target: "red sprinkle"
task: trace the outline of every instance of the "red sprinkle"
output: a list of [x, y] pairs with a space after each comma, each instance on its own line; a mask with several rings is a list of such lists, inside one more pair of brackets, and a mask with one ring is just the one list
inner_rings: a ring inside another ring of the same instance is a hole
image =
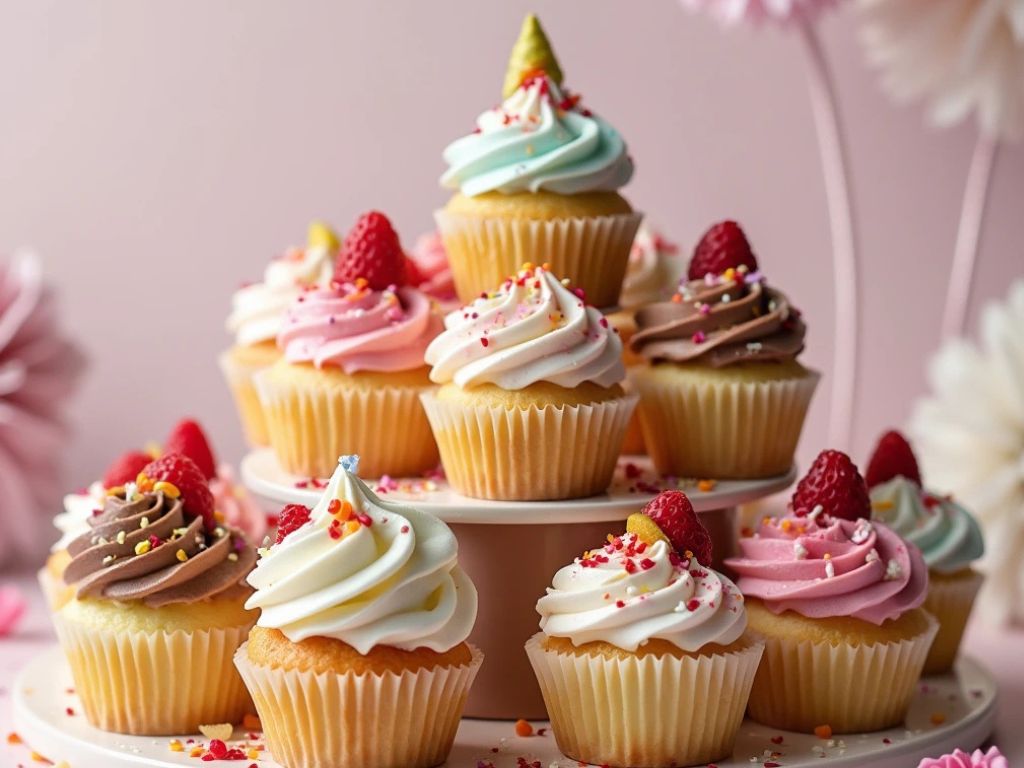
[[483, 347], [487, 348], [489, 344], [489, 340], [485, 337], [481, 337], [480, 341]]
[[209, 754], [213, 756], [216, 759], [223, 759], [228, 751], [227, 746], [224, 741], [217, 739], [212, 739], [208, 748]]
[[649, 570], [655, 566], [655, 562], [648, 558], [644, 558], [640, 563], [640, 567], [644, 570]]
[[687, 603], [686, 607], [691, 612], [696, 610], [700, 605], [700, 601], [695, 598], [691, 598]]
[[624, 608], [626, 603], [622, 600], [617, 600], [616, 603], [616, 607], [619, 608]]

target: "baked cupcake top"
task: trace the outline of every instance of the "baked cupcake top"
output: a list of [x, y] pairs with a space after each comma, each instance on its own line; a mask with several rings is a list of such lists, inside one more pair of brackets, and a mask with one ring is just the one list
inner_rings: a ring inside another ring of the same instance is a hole
[[634, 309], [646, 304], [670, 300], [676, 292], [677, 285], [685, 273], [686, 265], [678, 246], [644, 225], [639, 230], [634, 240], [631, 250], [619, 302], [623, 309]]
[[290, 248], [272, 260], [266, 267], [262, 281], [244, 286], [235, 292], [232, 298], [232, 310], [227, 321], [227, 330], [233, 334], [238, 345], [248, 346], [264, 342], [273, 342], [278, 334], [285, 311], [302, 291], [309, 286], [329, 286], [332, 277], [338, 244], [336, 235], [323, 224], [315, 223], [310, 226], [306, 248]]
[[632, 652], [654, 639], [665, 640], [686, 651], [694, 652], [711, 643], [727, 645], [739, 639], [746, 627], [746, 615], [740, 590], [726, 577], [708, 567], [711, 559], [710, 538], [683, 492], [668, 490], [651, 501], [642, 512], [629, 516], [626, 534], [608, 537], [607, 543], [586, 553], [556, 573], [546, 595], [537, 602], [541, 629], [548, 636], [569, 638], [574, 645], [602, 641]]
[[70, 542], [67, 549], [71, 557], [63, 576], [66, 583], [74, 587], [78, 598], [103, 598], [121, 601], [141, 601], [153, 608], [173, 603], [189, 603], [210, 598], [238, 586], [255, 563], [255, 553], [238, 531], [218, 524], [214, 516], [212, 496], [202, 474], [191, 459], [173, 452], [148, 464], [138, 476], [138, 482], [108, 489], [104, 509], [89, 521], [90, 530]]
[[758, 528], [739, 539], [740, 555], [725, 562], [739, 577], [737, 584], [748, 598], [758, 598], [775, 614], [790, 610], [810, 618], [851, 617], [879, 625], [923, 604], [928, 586], [927, 568], [918, 548], [902, 539], [886, 525], [871, 521], [866, 485], [848, 456], [837, 451], [823, 451], [797, 487], [792, 502], [792, 514], [764, 518]]
[[537, 18], [530, 13], [526, 18], [510, 58], [503, 95], [503, 103], [482, 113], [477, 119], [474, 132], [455, 141], [444, 150], [444, 159], [449, 168], [441, 177], [441, 186], [472, 196], [488, 192], [514, 193], [546, 191], [563, 194], [618, 190], [630, 180], [634, 169], [624, 141], [615, 129], [581, 105], [578, 96], [562, 88], [562, 72]]
[[447, 525], [432, 515], [378, 498], [356, 475], [358, 457], [343, 456], [321, 499], [313, 509], [291, 504], [282, 512], [276, 543], [264, 550], [248, 581], [256, 590], [245, 607], [262, 609], [258, 625], [279, 630], [293, 643], [315, 636], [339, 639], [365, 655], [378, 644], [406, 650], [424, 648], [443, 653], [466, 640], [477, 616], [477, 590], [457, 563], [457, 541]]
[[882, 436], [869, 463], [866, 477], [872, 506], [872, 519], [886, 524], [921, 550], [926, 566], [940, 573], [954, 573], [964, 569], [984, 554], [984, 541], [979, 525], [969, 512], [950, 498], [937, 495], [923, 489], [916, 459], [908, 442], [899, 432], [891, 431]]
[[692, 258], [685, 281], [681, 281], [671, 299], [641, 307], [636, 313], [637, 332], [630, 341], [631, 348], [649, 359], [677, 362], [697, 362], [715, 367], [740, 363], [794, 360], [803, 349], [806, 329], [799, 313], [782, 292], [768, 286], [743, 232], [734, 222], [726, 221], [715, 225], [703, 236]]
[[442, 329], [442, 322], [429, 297], [421, 291], [406, 284], [406, 258], [394, 229], [385, 215], [374, 211], [363, 215], [346, 237], [338, 257], [330, 287], [307, 289], [295, 298], [286, 313], [276, 341], [290, 363], [313, 363], [316, 367], [335, 366], [350, 374], [359, 371], [395, 372], [423, 367], [423, 356], [428, 344]]
[[470, 304], [445, 316], [445, 330], [427, 347], [425, 359], [432, 367], [430, 378], [437, 383], [453, 382], [460, 387], [467, 388], [481, 384], [493, 384], [505, 390], [518, 390], [542, 381], [569, 388], [588, 381], [606, 388], [616, 384], [625, 378], [621, 340], [600, 311], [586, 304], [583, 298], [546, 268], [525, 265], [519, 273], [507, 279], [497, 291], [483, 295]]

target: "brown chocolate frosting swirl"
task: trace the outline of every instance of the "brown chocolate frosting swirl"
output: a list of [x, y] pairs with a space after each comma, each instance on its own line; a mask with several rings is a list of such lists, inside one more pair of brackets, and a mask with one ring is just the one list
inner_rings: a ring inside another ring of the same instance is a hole
[[652, 304], [638, 310], [636, 314], [637, 331], [630, 341], [631, 348], [649, 359], [677, 362], [699, 362], [716, 368], [746, 362], [792, 361], [803, 349], [806, 326], [785, 295], [757, 280], [746, 284], [740, 275], [736, 280], [720, 278], [712, 282], [701, 279], [681, 284], [677, 300]]
[[64, 581], [75, 588], [77, 597], [100, 597], [122, 601], [140, 600], [151, 607], [204, 600], [237, 586], [253, 568], [256, 558], [254, 549], [246, 544], [243, 534], [233, 528], [219, 527], [211, 534], [206, 532], [202, 519], [185, 515], [181, 499], [172, 499], [162, 492], [151, 492], [127, 500], [119, 496], [109, 497], [102, 512], [89, 521], [92, 530], [76, 538], [67, 546], [71, 559], [64, 573]]

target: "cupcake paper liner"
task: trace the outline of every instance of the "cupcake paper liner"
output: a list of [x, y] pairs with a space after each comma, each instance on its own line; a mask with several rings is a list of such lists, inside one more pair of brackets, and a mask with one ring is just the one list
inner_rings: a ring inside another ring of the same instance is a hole
[[73, 597], [75, 591], [65, 584], [62, 579], [57, 577], [48, 568], [44, 567], [37, 572], [38, 582], [51, 612], [57, 611]]
[[220, 355], [218, 361], [222, 372], [233, 396], [246, 439], [251, 446], [269, 446], [269, 437], [263, 411], [254, 381], [255, 375], [269, 367], [264, 365], [246, 365], [233, 358], [230, 349]]
[[457, 492], [475, 498], [509, 500], [551, 500], [587, 497], [605, 491], [610, 484], [629, 419], [637, 400], [635, 394], [593, 404], [521, 409], [482, 405], [474, 407], [438, 399], [432, 392], [421, 397], [439, 448], [447, 480]]
[[744, 649], [699, 657], [639, 656], [606, 658], [602, 656], [546, 650], [542, 645], [544, 635], [538, 632], [526, 644], [526, 651], [537, 677], [559, 749], [571, 759], [602, 765], [654, 768], [681, 765], [702, 765], [731, 755], [764, 644], [752, 640]]
[[802, 428], [819, 376], [811, 370], [803, 377], [774, 381], [749, 382], [661, 382], [645, 375], [646, 367], [631, 371], [631, 383], [640, 396], [638, 411], [645, 445], [658, 473], [683, 477], [742, 479], [782, 475], [790, 469]]
[[[646, 446], [644, 442], [643, 434], [639, 416], [639, 409], [637, 408], [632, 413], [628, 423], [622, 446], [621, 453], [625, 455], [643, 455], [647, 453]], [[628, 381], [623, 386], [628, 391], [632, 391], [632, 388]]]
[[57, 633], [71, 669], [76, 689], [89, 722], [104, 731], [136, 735], [168, 735], [197, 732], [200, 724], [239, 722], [251, 708], [251, 700], [232, 661], [235, 650], [246, 639], [251, 623], [228, 628], [186, 632], [105, 631], [70, 620], [58, 612], [53, 617]]
[[290, 473], [306, 477], [329, 477], [336, 467], [340, 455], [359, 454], [361, 476], [375, 478], [387, 474], [395, 476], [416, 476], [438, 465], [438, 451], [419, 397], [431, 387], [403, 386], [352, 389], [327, 383], [316, 388], [290, 382], [279, 383], [262, 373], [256, 379], [273, 449], [283, 469]]
[[810, 733], [818, 726], [827, 725], [837, 734], [875, 731], [897, 726], [905, 719], [929, 649], [939, 625], [929, 614], [927, 630], [912, 638], [885, 643], [836, 645], [777, 637], [765, 637], [765, 652], [755, 677], [749, 704], [749, 715], [755, 721], [774, 728]]
[[255, 664], [248, 657], [244, 644], [235, 655], [235, 663], [252, 695], [270, 752], [276, 761], [291, 768], [329, 768], [345, 766], [364, 768], [427, 768], [443, 763], [451, 749], [470, 687], [484, 657], [475, 647], [471, 663], [461, 666], [443, 666], [399, 673], [367, 674], [339, 674], [279, 669]]
[[937, 619], [939, 628], [925, 662], [923, 674], [927, 675], [947, 673], [955, 662], [974, 600], [985, 578], [976, 571], [968, 569], [967, 573], [948, 576], [933, 574], [929, 581], [929, 590], [923, 607]]
[[643, 214], [635, 212], [603, 216], [543, 220], [464, 216], [442, 209], [434, 213], [448, 256], [458, 296], [463, 303], [469, 303], [483, 292], [495, 290], [506, 277], [517, 272], [524, 263], [547, 264], [556, 276], [569, 279], [574, 287], [583, 289], [587, 302], [597, 307], [611, 307], [617, 303], [631, 247]]

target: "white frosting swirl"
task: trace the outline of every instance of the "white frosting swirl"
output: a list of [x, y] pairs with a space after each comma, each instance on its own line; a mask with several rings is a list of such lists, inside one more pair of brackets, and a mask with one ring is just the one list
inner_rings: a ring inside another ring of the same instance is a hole
[[245, 286], [236, 291], [232, 298], [232, 310], [227, 322], [227, 329], [234, 335], [237, 345], [248, 346], [275, 340], [281, 327], [285, 312], [305, 288], [312, 286], [324, 288], [330, 285], [334, 268], [334, 253], [326, 245], [317, 245], [304, 248], [292, 248], [271, 261], [265, 269], [263, 281]]
[[631, 652], [655, 638], [666, 640], [683, 650], [693, 652], [710, 643], [727, 645], [739, 639], [746, 627], [746, 614], [743, 599], [735, 584], [723, 575], [700, 565], [695, 559], [681, 560], [664, 540], [648, 546], [631, 534], [624, 534], [556, 572], [547, 594], [536, 603], [541, 617], [540, 627], [546, 635], [569, 638], [574, 645], [602, 641]]
[[56, 552], [66, 549], [70, 542], [92, 529], [87, 522], [104, 506], [106, 495], [102, 482], [94, 481], [84, 493], [65, 494], [63, 501], [64, 511], [54, 517], [53, 524], [61, 533], [59, 540], [52, 545], [51, 551]]
[[490, 382], [505, 390], [518, 390], [543, 380], [570, 389], [587, 380], [605, 388], [620, 382], [625, 378], [621, 341], [602, 314], [566, 287], [549, 270], [540, 267], [524, 270], [506, 281], [497, 292], [482, 297], [445, 317], [446, 330], [427, 347], [425, 361], [433, 366], [430, 376], [437, 383], [453, 382], [463, 388]]
[[[443, 653], [467, 639], [477, 614], [477, 593], [473, 584], [457, 564], [457, 542], [451, 530], [435, 516], [380, 499], [341, 462], [310, 516], [310, 521], [264, 552], [248, 581], [256, 590], [245, 607], [262, 609], [258, 626], [278, 629], [295, 643], [313, 636], [336, 638], [365, 655], [378, 644], [406, 650], [424, 648]], [[332, 535], [333, 507], [344, 509], [347, 502], [355, 516], [351, 531], [335, 525], [341, 536]]]
[[619, 301], [623, 309], [634, 309], [646, 304], [669, 300], [676, 291], [680, 280], [685, 275], [686, 261], [680, 253], [678, 246], [666, 240], [658, 233], [643, 226], [638, 232], [633, 243]]

